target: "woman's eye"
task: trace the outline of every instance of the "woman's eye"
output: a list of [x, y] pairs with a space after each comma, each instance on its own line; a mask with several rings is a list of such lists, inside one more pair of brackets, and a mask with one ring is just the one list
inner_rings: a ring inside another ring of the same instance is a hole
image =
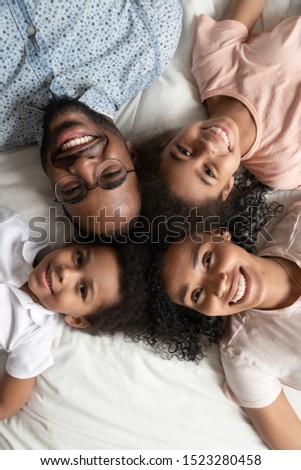
[[205, 171], [206, 175], [210, 177], [215, 178], [215, 176], [213, 172], [206, 166], [205, 167]]
[[192, 294], [192, 302], [195, 304], [197, 304], [200, 297], [202, 293], [202, 288], [199, 288], [195, 290]]
[[80, 283], [79, 289], [81, 297], [83, 298], [81, 299], [85, 299], [87, 295], [87, 285], [86, 287], [85, 283]]
[[211, 259], [211, 252], [206, 252], [203, 258], [203, 264], [206, 270], [209, 268]]
[[183, 155], [187, 157], [191, 157], [192, 156], [192, 152], [189, 151], [183, 147], [179, 146], [177, 146], [178, 151]]
[[77, 251], [76, 256], [76, 265], [79, 266], [83, 264], [84, 259], [83, 255], [81, 251]]

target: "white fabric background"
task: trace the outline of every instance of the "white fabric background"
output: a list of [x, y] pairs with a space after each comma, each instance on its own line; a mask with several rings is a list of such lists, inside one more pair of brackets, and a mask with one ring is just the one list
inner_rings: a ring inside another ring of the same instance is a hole
[[[213, 346], [207, 358], [197, 365], [176, 360], [166, 361], [144, 349], [143, 345], [126, 342], [120, 336], [96, 338], [71, 330], [58, 319], [53, 347], [54, 365], [38, 378], [37, 385], [29, 401], [17, 415], [0, 423], [0, 449], [211, 449], [266, 449], [242, 410], [224, 397], [221, 389], [223, 374], [217, 348]], [[190, 74], [190, 60], [196, 14], [207, 13], [219, 19], [225, 0], [183, 0], [185, 10], [183, 31], [176, 55], [165, 73], [148, 89], [122, 108], [118, 114], [117, 123], [126, 135], [152, 129], [156, 125], [180, 125], [196, 118], [204, 117], [205, 113], [198, 100], [198, 93]], [[5, 204], [22, 214], [27, 220], [36, 215], [47, 217], [53, 197], [49, 182], [41, 169], [37, 146], [0, 156], [0, 204]], [[285, 17], [301, 13], [301, 0], [268, 0], [262, 19], [257, 23], [257, 29], [269, 28]], [[288, 389], [288, 395], [301, 417], [301, 393]], [[301, 196], [297, 193], [277, 193], [277, 199], [288, 204]], [[2, 367], [6, 358], [2, 355]]]

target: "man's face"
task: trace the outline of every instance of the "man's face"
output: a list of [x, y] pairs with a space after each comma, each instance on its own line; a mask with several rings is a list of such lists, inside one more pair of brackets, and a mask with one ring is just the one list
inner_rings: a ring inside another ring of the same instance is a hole
[[[76, 175], [82, 178], [88, 188], [93, 187], [96, 182], [96, 169], [99, 163], [111, 158], [119, 160], [127, 170], [134, 170], [130, 149], [115, 126], [108, 118], [93, 111], [78, 101], [68, 101], [63, 100], [51, 104], [46, 111], [43, 141], [41, 149], [41, 157], [44, 170], [54, 186], [60, 178], [70, 175]], [[64, 203], [64, 208], [81, 230], [91, 233], [106, 234], [125, 229], [131, 219], [139, 213], [140, 207], [140, 196], [135, 172], [126, 173], [126, 178], [119, 186], [108, 189], [98, 186], [87, 191], [83, 199], [75, 203]]]

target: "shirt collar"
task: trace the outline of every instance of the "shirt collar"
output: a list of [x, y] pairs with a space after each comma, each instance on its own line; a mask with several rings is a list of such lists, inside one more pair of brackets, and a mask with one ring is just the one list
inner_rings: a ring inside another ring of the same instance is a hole
[[9, 284], [7, 284], [18, 300], [24, 310], [29, 311], [32, 319], [36, 324], [40, 326], [44, 326], [53, 316], [56, 312], [47, 309], [41, 305], [33, 301], [29, 295], [25, 292], [18, 288]]

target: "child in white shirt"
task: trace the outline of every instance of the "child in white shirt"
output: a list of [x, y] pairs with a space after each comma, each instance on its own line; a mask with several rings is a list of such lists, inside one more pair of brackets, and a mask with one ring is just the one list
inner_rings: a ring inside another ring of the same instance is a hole
[[8, 353], [4, 375], [0, 379], [0, 419], [4, 419], [15, 413], [25, 404], [34, 386], [36, 377], [53, 364], [51, 353], [51, 346], [54, 327], [54, 313], [64, 314], [65, 321], [72, 327], [90, 329], [92, 334], [97, 334], [93, 329], [93, 322], [99, 322], [99, 317], [106, 313], [108, 317], [112, 309], [120, 305], [125, 291], [125, 286], [121, 276], [123, 268], [118, 248], [110, 246], [72, 244], [50, 252], [33, 268], [34, 259], [41, 248], [29, 239], [28, 229], [24, 220], [17, 214], [4, 207], [0, 207], [0, 302], [1, 306], [0, 327], [0, 348]]

